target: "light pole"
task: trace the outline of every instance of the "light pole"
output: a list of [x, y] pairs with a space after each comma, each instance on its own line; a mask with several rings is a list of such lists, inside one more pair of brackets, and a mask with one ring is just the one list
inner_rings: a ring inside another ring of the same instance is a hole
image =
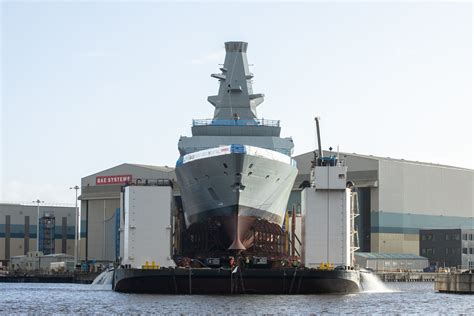
[[74, 189], [75, 191], [75, 234], [74, 253], [74, 260], [75, 264], [77, 264], [79, 255], [78, 252], [78, 244], [79, 234], [80, 234], [79, 230], [80, 224], [79, 226], [80, 221], [78, 207], [78, 191], [80, 187], [76, 185], [74, 187], [70, 187], [70, 189]]
[[38, 199], [36, 201], [32, 201], [32, 203], [36, 203], [37, 205], [37, 226], [36, 243], [36, 251], [39, 252], [39, 235], [40, 217], [40, 204], [45, 202]]

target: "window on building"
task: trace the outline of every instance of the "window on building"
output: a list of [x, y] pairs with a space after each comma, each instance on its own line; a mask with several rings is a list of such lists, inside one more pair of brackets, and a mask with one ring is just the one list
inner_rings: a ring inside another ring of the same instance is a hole
[[449, 248], [445, 248], [445, 254], [449, 254]]
[[473, 234], [469, 234], [469, 240], [473, 240]]
[[453, 248], [454, 251], [455, 249], [455, 254], [460, 254], [461, 253], [461, 249], [459, 248]]
[[463, 248], [462, 251], [463, 254], [468, 254], [468, 248]]
[[462, 235], [463, 237], [462, 238], [463, 240], [467, 240], [468, 238], [468, 234], [466, 233]]
[[422, 255], [426, 255], [426, 248], [422, 248], [421, 251], [421, 253]]
[[474, 254], [474, 248], [469, 248], [469, 252], [470, 254]]
[[429, 255], [436, 253], [434, 252], [434, 248], [427, 248], [426, 250], [426, 254]]
[[460, 234], [446, 234], [446, 238], [447, 242], [449, 240], [460, 240]]
[[430, 241], [434, 240], [434, 235], [432, 234], [424, 234], [421, 236], [422, 240], [426, 240]]

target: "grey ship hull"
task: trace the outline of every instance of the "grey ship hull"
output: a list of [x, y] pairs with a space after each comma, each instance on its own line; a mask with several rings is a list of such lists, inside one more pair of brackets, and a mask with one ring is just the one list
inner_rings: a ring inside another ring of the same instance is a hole
[[284, 217], [290, 192], [297, 173], [296, 167], [290, 156], [294, 145], [291, 138], [280, 138], [281, 129], [279, 121], [258, 119], [256, 108], [263, 100], [265, 95], [253, 92], [252, 83], [253, 74], [249, 70], [247, 59], [247, 42], [225, 42], [226, 56], [220, 73], [210, 75], [219, 81], [219, 90], [217, 95], [209, 96], [208, 100], [214, 107], [213, 119], [193, 120], [192, 137], [181, 136], [178, 143], [180, 155], [175, 171], [181, 193], [187, 230], [186, 240], [190, 255], [200, 252], [216, 253], [215, 249], [224, 250], [245, 250], [262, 254], [258, 247], [265, 247], [266, 253], [283, 253], [280, 241], [284, 238], [281, 227]]
[[256, 219], [263, 219], [271, 223], [281, 225], [284, 219], [288, 199], [298, 170], [294, 165], [260, 156], [251, 155], [246, 153], [230, 153], [222, 155], [199, 159], [183, 164], [176, 168], [176, 173], [181, 192], [187, 228], [195, 223], [204, 222], [212, 218], [221, 222], [234, 246], [238, 245], [238, 248], [233, 248], [231, 244], [229, 249], [244, 249], [240, 243], [242, 237]]

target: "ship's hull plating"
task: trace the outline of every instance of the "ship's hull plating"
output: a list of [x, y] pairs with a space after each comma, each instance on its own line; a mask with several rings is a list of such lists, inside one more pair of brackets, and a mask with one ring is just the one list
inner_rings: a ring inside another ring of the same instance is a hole
[[263, 218], [273, 223], [277, 223], [281, 225], [286, 208], [286, 204], [297, 173], [296, 167], [282, 162], [262, 157], [235, 153], [196, 160], [177, 167], [176, 174], [182, 197], [187, 226], [204, 219], [211, 215], [231, 215], [235, 210], [238, 205], [239, 216], [253, 216]]
[[139, 269], [117, 269], [114, 276], [113, 289], [119, 292], [142, 293], [177, 294], [292, 294], [354, 293], [359, 291], [360, 277], [359, 272], [354, 270], [324, 270], [288, 268], [282, 269], [247, 269], [233, 273], [230, 269], [180, 269], [143, 270]]
[[[288, 199], [297, 173], [296, 166], [280, 161], [244, 153], [231, 153], [223, 155], [215, 156], [191, 161], [176, 167], [176, 174], [181, 193], [187, 227], [211, 219], [221, 222], [229, 233], [229, 240], [240, 243], [240, 238], [249, 228], [256, 219], [263, 219], [271, 223], [281, 225], [283, 221]], [[238, 249], [247, 248], [240, 245]]]

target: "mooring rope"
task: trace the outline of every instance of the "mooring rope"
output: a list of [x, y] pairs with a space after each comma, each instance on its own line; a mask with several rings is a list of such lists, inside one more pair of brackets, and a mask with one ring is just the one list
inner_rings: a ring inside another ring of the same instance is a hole
[[173, 272], [173, 280], [175, 292], [175, 294], [178, 294], [178, 292], [176, 280], [175, 273], [176, 275], [176, 268]]
[[233, 294], [233, 277], [232, 268], [230, 268], [230, 294]]
[[189, 267], [189, 294], [192, 294], [192, 280], [191, 271], [191, 267]]
[[301, 271], [300, 274], [300, 276], [298, 284], [297, 293], [295, 294], [300, 294], [300, 288], [302, 280], [303, 275], [303, 271]]
[[243, 294], [246, 294], [245, 288], [244, 286], [242, 274], [242, 270], [240, 266], [239, 267], [239, 271], [241, 283], [241, 287]]
[[287, 294], [291, 294], [293, 286], [296, 276], [297, 271], [297, 267], [295, 267], [295, 271], [294, 271], [292, 280], [291, 285], [289, 289], [289, 293]]

